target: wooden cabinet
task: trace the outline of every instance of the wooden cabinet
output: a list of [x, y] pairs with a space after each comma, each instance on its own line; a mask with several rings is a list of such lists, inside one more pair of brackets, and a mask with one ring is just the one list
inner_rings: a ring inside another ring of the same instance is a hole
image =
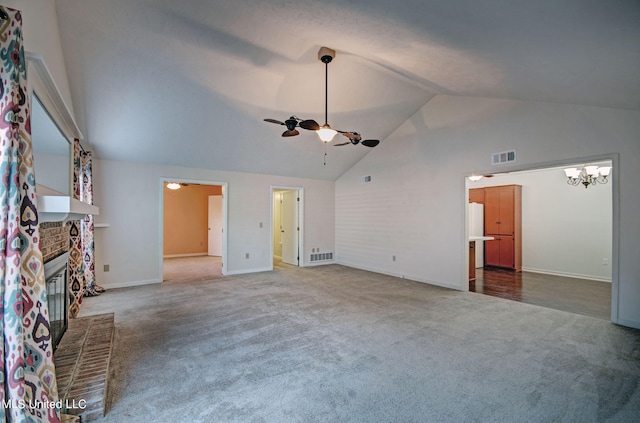
[[469, 203], [479, 203], [483, 204], [485, 201], [485, 192], [484, 188], [476, 188], [472, 189], [469, 189]]
[[[514, 235], [515, 226], [516, 190], [516, 186], [509, 186], [489, 187], [485, 189], [485, 233], [493, 235], [499, 234], [508, 235]], [[517, 201], [520, 202], [520, 195], [518, 195]]]
[[515, 257], [515, 250], [514, 237], [505, 235], [493, 235], [495, 239], [485, 242], [485, 266], [494, 266], [498, 267], [511, 268], [515, 270], [521, 270], [516, 268]]
[[502, 267], [520, 271], [522, 266], [521, 249], [521, 197], [522, 187], [518, 185], [505, 185], [507, 186], [485, 187], [484, 192], [484, 212], [485, 236], [492, 236], [495, 240], [485, 242], [485, 265]]

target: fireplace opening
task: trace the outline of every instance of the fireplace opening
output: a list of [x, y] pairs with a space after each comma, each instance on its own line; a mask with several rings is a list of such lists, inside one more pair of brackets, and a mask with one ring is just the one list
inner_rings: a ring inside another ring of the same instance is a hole
[[53, 348], [54, 352], [68, 327], [68, 269], [68, 263], [69, 253], [67, 252], [45, 263], [44, 268], [50, 323], [50, 331]]

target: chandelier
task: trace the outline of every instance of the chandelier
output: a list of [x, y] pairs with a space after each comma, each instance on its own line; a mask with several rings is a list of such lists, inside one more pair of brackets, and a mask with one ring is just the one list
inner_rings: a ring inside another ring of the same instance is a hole
[[583, 185], [586, 189], [591, 185], [596, 185], [597, 183], [604, 184], [608, 183], [608, 177], [612, 168], [611, 166], [604, 166], [600, 167], [593, 165], [583, 166], [583, 169], [573, 168], [568, 168], [564, 169], [567, 179], [567, 183], [574, 186]]

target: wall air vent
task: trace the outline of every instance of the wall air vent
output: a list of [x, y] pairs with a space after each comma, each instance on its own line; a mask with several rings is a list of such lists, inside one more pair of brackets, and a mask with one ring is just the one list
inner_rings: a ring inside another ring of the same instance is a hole
[[315, 253], [310, 255], [310, 262], [329, 261], [333, 260], [333, 252], [328, 252], [330, 253]]
[[361, 183], [363, 184], [370, 183], [372, 179], [373, 178], [369, 175], [367, 176], [362, 176], [361, 179]]
[[501, 152], [492, 154], [491, 163], [493, 165], [497, 165], [514, 162], [516, 161], [516, 153], [514, 149], [509, 151]]

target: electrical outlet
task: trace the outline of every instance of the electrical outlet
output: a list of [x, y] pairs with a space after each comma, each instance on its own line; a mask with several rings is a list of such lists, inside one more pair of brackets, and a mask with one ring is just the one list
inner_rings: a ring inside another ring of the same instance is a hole
[[105, 272], [109, 272], [110, 270], [110, 266], [109, 264], [105, 264], [103, 267], [103, 271]]
[[609, 263], [609, 259], [607, 258], [603, 258], [602, 260], [602, 264], [604, 265], [608, 265]]

